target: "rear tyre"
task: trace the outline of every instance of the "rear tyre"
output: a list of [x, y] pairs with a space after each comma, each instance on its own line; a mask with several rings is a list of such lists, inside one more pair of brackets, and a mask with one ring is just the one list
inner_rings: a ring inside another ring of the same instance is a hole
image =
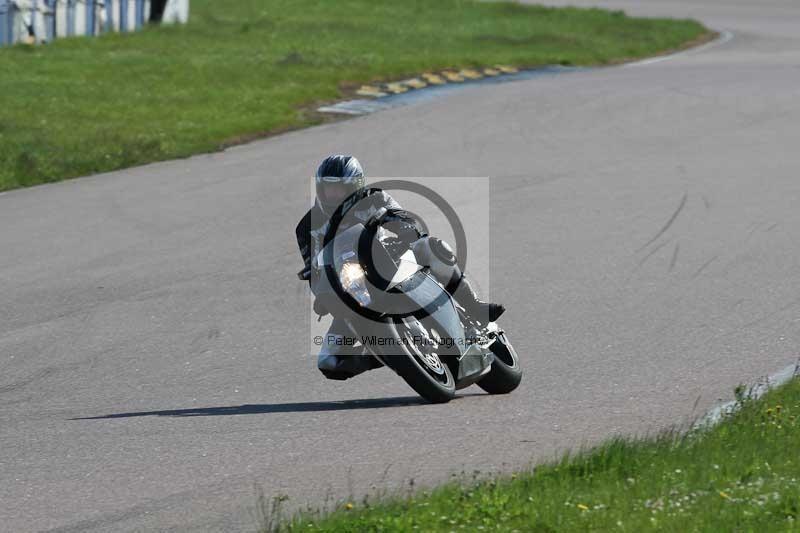
[[496, 341], [492, 344], [491, 349], [495, 356], [495, 360], [492, 365], [491, 371], [477, 383], [479, 387], [488, 393], [494, 395], [509, 394], [518, 388], [522, 379], [522, 371], [519, 364], [517, 353], [504, 334], [501, 334]]

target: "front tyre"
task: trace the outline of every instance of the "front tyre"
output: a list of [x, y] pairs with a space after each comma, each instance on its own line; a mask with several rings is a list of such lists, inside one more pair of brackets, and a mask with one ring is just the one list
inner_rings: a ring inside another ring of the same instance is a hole
[[426, 400], [432, 403], [447, 403], [455, 397], [456, 388], [453, 376], [447, 364], [441, 361], [437, 352], [436, 342], [419, 344], [414, 342], [414, 333], [404, 323], [398, 326], [400, 336], [407, 341], [402, 348], [406, 355], [397, 354], [383, 357], [385, 363], [397, 373], [413, 389]]
[[492, 344], [491, 349], [495, 356], [495, 360], [492, 365], [491, 371], [477, 383], [480, 388], [492, 395], [509, 394], [518, 388], [522, 379], [522, 372], [516, 352], [504, 333], [499, 335], [496, 341]]

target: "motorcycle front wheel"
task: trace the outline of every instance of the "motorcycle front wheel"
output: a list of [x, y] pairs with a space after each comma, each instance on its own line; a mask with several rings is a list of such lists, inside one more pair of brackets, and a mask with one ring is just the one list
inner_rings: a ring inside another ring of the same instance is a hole
[[388, 353], [382, 356], [384, 363], [395, 371], [414, 390], [425, 399], [432, 403], [447, 403], [455, 397], [456, 388], [453, 376], [448, 366], [440, 358], [435, 337], [430, 338], [430, 342], [414, 342], [418, 340], [408, 323], [401, 323], [396, 325], [400, 338], [405, 341], [402, 346], [393, 349]]

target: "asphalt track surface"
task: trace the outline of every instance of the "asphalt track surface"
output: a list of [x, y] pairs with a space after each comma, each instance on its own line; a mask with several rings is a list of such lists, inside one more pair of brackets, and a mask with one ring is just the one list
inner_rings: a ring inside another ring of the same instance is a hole
[[[695, 16], [714, 29], [731, 31], [734, 39], [655, 63], [601, 69], [466, 90], [444, 99], [280, 136], [219, 153], [4, 194], [0, 203], [0, 531], [238, 530], [255, 528], [256, 485], [268, 495], [286, 493], [295, 507], [385, 489], [438, 482], [460, 472], [509, 470], [617, 434], [642, 434], [689, 421], [731, 394], [734, 386], [787, 366], [798, 357], [800, 323], [800, 5], [794, 0], [606, 2], [639, 15]], [[322, 155], [340, 150], [358, 154], [373, 175], [492, 175], [492, 295], [511, 309], [503, 321], [525, 359], [526, 381], [516, 395], [494, 398], [472, 391], [448, 406], [419, 405], [403, 382], [384, 370], [344, 384], [323, 381], [307, 351], [307, 301], [293, 277], [300, 265], [290, 233], [308, 198], [305, 177]]]

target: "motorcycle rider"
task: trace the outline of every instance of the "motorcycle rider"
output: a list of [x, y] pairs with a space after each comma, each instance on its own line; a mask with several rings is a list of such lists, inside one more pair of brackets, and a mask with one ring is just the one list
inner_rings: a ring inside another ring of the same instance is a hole
[[[506, 310], [501, 304], [481, 302], [472, 286], [459, 267], [452, 248], [444, 241], [427, 235], [422, 225], [407, 212], [385, 191], [368, 191], [362, 167], [356, 158], [348, 155], [332, 155], [323, 160], [316, 173], [316, 199], [314, 205], [301, 220], [296, 229], [297, 242], [305, 263], [301, 276], [310, 280], [311, 260], [321, 251], [331, 218], [341, 205], [347, 217], [342, 219], [340, 229], [346, 229], [347, 224], [363, 223], [382, 208], [388, 210], [382, 225], [396, 235], [398, 240], [412, 249], [419, 264], [428, 267], [430, 272], [471, 316], [488, 318], [490, 322], [496, 321]], [[363, 348], [350, 346], [342, 340], [352, 334], [344, 321], [335, 317], [325, 337], [318, 358], [318, 368], [329, 379], [344, 380], [381, 365], [378, 361], [364, 352]]]

